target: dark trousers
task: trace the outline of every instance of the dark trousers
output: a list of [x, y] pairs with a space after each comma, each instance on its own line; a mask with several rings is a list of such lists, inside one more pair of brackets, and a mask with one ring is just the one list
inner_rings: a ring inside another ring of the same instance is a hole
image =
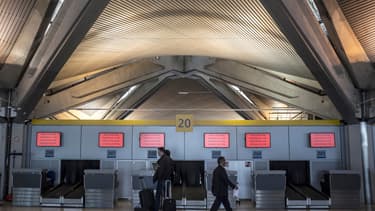
[[232, 211], [228, 198], [228, 196], [216, 196], [215, 200], [210, 210], [211, 211], [217, 211], [219, 208], [222, 202], [222, 204], [223, 204], [226, 211]]
[[158, 211], [160, 207], [161, 200], [163, 192], [164, 192], [164, 188], [165, 182], [164, 180], [160, 181], [157, 181], [156, 193], [155, 200], [155, 204], [154, 211]]

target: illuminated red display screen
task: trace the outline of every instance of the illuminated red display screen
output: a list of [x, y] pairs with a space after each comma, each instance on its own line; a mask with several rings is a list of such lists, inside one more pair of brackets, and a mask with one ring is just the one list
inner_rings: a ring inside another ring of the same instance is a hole
[[61, 133], [59, 132], [37, 132], [36, 137], [36, 145], [39, 147], [60, 147], [61, 145]]
[[335, 134], [333, 133], [310, 133], [310, 146], [313, 148], [331, 148], [336, 147], [335, 140]]
[[165, 134], [163, 133], [140, 133], [139, 142], [140, 142], [139, 144], [141, 148], [153, 148], [164, 147], [165, 143]]
[[124, 146], [124, 133], [118, 132], [101, 132], [103, 133], [99, 133], [99, 147], [108, 148], [123, 148]]
[[207, 148], [229, 148], [230, 144], [230, 142], [229, 133], [205, 133], [204, 136], [204, 147]]
[[271, 146], [271, 137], [270, 133], [246, 133], [245, 136], [245, 147], [248, 148], [270, 148]]

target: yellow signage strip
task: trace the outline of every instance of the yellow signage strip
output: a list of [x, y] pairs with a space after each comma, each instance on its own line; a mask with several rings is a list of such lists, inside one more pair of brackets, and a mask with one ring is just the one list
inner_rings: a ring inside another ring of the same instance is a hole
[[[341, 125], [340, 120], [195, 120], [194, 123], [195, 126], [320, 126]], [[125, 126], [176, 126], [176, 120], [46, 120], [34, 119], [32, 121], [32, 125], [102, 125]]]
[[335, 125], [341, 125], [340, 120], [202, 120], [201, 121], [197, 121], [196, 120], [195, 125], [203, 126], [205, 125], [214, 126], [314, 126]]
[[36, 119], [32, 120], [32, 125], [102, 125], [123, 126], [155, 126], [153, 125], [162, 126], [166, 126], [175, 125], [175, 120], [43, 120]]

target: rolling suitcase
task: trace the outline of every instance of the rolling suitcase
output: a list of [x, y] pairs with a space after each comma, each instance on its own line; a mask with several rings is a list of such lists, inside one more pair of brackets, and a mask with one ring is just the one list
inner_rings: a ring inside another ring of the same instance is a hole
[[163, 211], [176, 211], [176, 200], [174, 199], [172, 199], [172, 182], [169, 180], [168, 179], [165, 183], [165, 189], [164, 194], [165, 192], [163, 203]]
[[142, 190], [139, 193], [140, 202], [141, 208], [140, 210], [148, 211], [152, 211], [153, 210], [155, 205], [154, 190], [152, 189], [147, 189], [145, 184], [144, 177], [139, 177], [139, 182], [140, 180]]

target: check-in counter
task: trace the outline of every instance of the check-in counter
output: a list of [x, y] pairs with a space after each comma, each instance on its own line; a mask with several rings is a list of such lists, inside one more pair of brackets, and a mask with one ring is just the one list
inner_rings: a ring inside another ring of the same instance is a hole
[[85, 207], [90, 208], [114, 208], [115, 204], [117, 200], [118, 178], [116, 170], [104, 169], [97, 170], [92, 169], [88, 169], [84, 171], [84, 180], [85, 202]]
[[13, 201], [12, 199], [13, 206], [40, 206], [40, 201], [42, 182], [42, 169], [14, 169], [12, 173], [13, 173]]
[[321, 184], [322, 188], [322, 192], [330, 196], [331, 200], [331, 207], [337, 209], [343, 209], [341, 208], [349, 209], [353, 209], [360, 208], [361, 202], [360, 203], [361, 182], [361, 178], [360, 173], [355, 171], [343, 170], [331, 170], [325, 172], [322, 179]]
[[275, 209], [280, 209], [285, 208], [285, 202], [286, 180], [286, 172], [277, 170], [271, 171], [261, 170], [263, 171], [256, 171], [254, 175], [255, 193], [255, 202], [256, 208]]

